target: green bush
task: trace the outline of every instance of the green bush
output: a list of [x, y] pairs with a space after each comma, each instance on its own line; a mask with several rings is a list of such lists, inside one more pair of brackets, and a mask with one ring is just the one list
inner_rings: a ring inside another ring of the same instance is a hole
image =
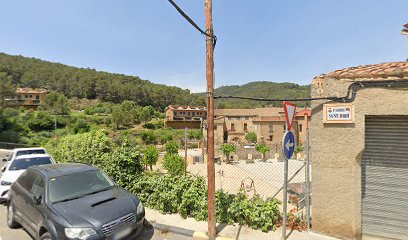
[[145, 131], [141, 132], [141, 137], [145, 144], [155, 144], [157, 140], [156, 137], [155, 133], [151, 130], [147, 130], [149, 131]]
[[245, 139], [248, 141], [246, 142], [252, 143], [256, 143], [257, 141], [257, 134], [254, 132], [250, 132], [246, 134]]
[[144, 163], [144, 164], [150, 166], [151, 171], [152, 169], [152, 165], [156, 164], [157, 161], [159, 156], [159, 152], [158, 151], [154, 145], [149, 145], [144, 154], [144, 159], [143, 157]]
[[167, 171], [168, 169], [168, 173], [172, 175], [182, 175], [184, 172], [184, 161], [182, 157], [177, 154], [175, 154], [167, 153], [164, 158], [163, 166]]
[[79, 118], [73, 126], [73, 130], [75, 134], [80, 133], [82, 133], [89, 132], [91, 127], [90, 125], [85, 119]]
[[30, 129], [34, 131], [53, 130], [54, 128], [54, 120], [48, 113], [40, 111], [37, 112], [29, 113], [24, 117], [27, 121], [27, 125]]
[[[131, 184], [127, 185], [127, 189], [139, 197], [146, 206], [157, 210], [163, 213], [179, 213], [183, 218], [192, 217], [199, 221], [207, 220], [207, 186], [205, 181], [202, 177], [184, 176], [163, 176], [152, 173], [143, 173], [133, 178]], [[281, 220], [281, 215], [279, 210], [280, 202], [275, 199], [268, 199], [264, 200], [257, 196], [250, 198], [246, 196], [243, 192], [236, 194], [231, 194], [221, 191], [216, 191], [216, 211], [217, 222], [227, 223], [231, 224], [234, 223], [245, 224], [255, 229], [260, 229], [265, 232], [276, 229], [278, 224]]]
[[178, 154], [179, 145], [174, 141], [171, 141], [165, 145], [166, 150], [167, 154]]

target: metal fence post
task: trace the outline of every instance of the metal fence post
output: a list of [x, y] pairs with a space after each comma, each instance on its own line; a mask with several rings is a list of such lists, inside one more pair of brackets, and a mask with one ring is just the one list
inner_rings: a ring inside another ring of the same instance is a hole
[[282, 240], [286, 239], [286, 231], [287, 213], [287, 189], [288, 171], [288, 161], [285, 157], [284, 160], [284, 177], [283, 196], [283, 215], [282, 234]]
[[310, 231], [310, 154], [309, 135], [309, 128], [307, 128], [306, 131], [306, 174], [306, 216], [307, 230]]

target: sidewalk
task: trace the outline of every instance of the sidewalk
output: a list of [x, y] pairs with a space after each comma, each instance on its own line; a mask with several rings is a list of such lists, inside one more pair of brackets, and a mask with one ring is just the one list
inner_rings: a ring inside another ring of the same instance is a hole
[[[146, 208], [146, 219], [157, 229], [163, 231], [174, 231], [180, 234], [184, 233], [189, 236], [193, 236], [192, 239], [205, 239], [208, 225], [203, 221], [199, 222], [191, 218], [184, 219], [177, 214], [168, 214], [164, 215], [157, 211]], [[281, 239], [281, 229], [264, 233], [261, 231], [252, 229], [246, 226], [219, 224], [217, 224], [218, 240], [228, 240], [232, 239], [237, 240], [262, 240], [266, 239], [279, 240]], [[288, 238], [290, 240], [335, 240], [337, 239], [313, 233], [293, 231]], [[290, 230], [287, 230], [287, 234], [289, 234]]]

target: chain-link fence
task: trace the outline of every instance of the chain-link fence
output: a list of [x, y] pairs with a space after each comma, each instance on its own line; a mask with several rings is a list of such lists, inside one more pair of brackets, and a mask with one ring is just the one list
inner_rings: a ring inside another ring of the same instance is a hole
[[[281, 147], [277, 146], [278, 151], [273, 151], [267, 155], [262, 160], [262, 155], [254, 149], [246, 148], [238, 148], [236, 152], [230, 156], [229, 162], [219, 151], [216, 151], [216, 160], [215, 169], [216, 177], [215, 182], [217, 190], [221, 189], [230, 193], [236, 193], [243, 189], [250, 195], [257, 194], [264, 198], [273, 197], [283, 201], [284, 167], [284, 162], [281, 154], [277, 154]], [[289, 160], [289, 167], [288, 174], [289, 178], [288, 189], [289, 197], [290, 201], [296, 204], [304, 205], [304, 200], [306, 192], [306, 180], [305, 169], [306, 161], [301, 153], [299, 159]], [[201, 176], [207, 178], [207, 157], [202, 149], [187, 150], [187, 163], [188, 161], [187, 171], [189, 174]], [[186, 152], [182, 151], [181, 156]]]

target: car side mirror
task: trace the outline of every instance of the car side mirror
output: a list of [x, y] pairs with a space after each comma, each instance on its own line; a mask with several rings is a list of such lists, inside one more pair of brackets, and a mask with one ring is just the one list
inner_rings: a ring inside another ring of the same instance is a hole
[[33, 199], [35, 204], [38, 205], [40, 205], [42, 200], [42, 196], [40, 195], [34, 195]]

